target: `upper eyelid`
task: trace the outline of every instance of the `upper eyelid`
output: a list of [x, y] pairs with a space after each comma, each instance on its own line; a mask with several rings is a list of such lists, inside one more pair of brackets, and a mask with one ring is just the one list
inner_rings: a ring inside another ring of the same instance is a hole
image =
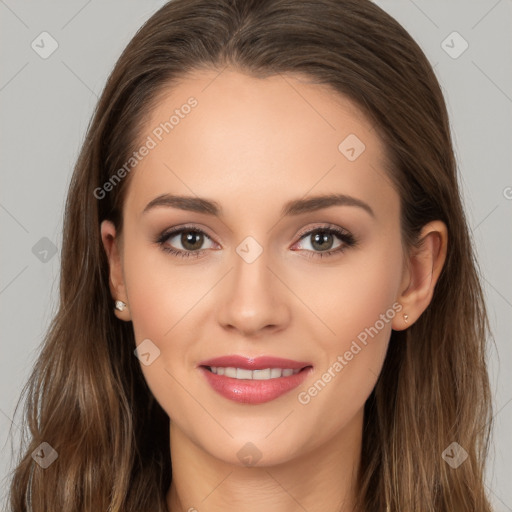
[[331, 223], [326, 223], [310, 228], [308, 228], [303, 231], [301, 230], [297, 236], [301, 238], [314, 232], [323, 230], [328, 231], [336, 232], [340, 232], [344, 233], [348, 235], [351, 234], [347, 229], [340, 226], [337, 226]]
[[168, 238], [175, 235], [185, 231], [192, 231], [199, 232], [205, 234], [209, 238], [213, 240], [213, 237], [208, 233], [206, 229], [198, 226], [192, 225], [186, 225], [184, 226], [179, 226], [167, 229], [163, 231], [160, 236], [162, 238]]

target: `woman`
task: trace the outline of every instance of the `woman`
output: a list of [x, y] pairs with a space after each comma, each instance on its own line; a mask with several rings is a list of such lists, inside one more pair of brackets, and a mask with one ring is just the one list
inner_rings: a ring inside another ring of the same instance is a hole
[[137, 33], [118, 61], [103, 92], [74, 171], [64, 221], [60, 305], [27, 388], [26, 420], [32, 439], [16, 469], [11, 488], [11, 510], [137, 511], [234, 510], [430, 511], [489, 511], [483, 476], [492, 416], [485, 353], [488, 321], [459, 192], [446, 108], [436, 76], [421, 49], [398, 23], [370, 1], [174, 0], [160, 9]]

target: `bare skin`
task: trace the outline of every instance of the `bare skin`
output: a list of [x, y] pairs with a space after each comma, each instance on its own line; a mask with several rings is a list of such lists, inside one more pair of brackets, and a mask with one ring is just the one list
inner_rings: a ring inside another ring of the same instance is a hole
[[[413, 324], [429, 304], [446, 255], [447, 235], [445, 224], [436, 220], [423, 228], [421, 249], [405, 249], [400, 236], [399, 197], [384, 170], [385, 149], [371, 124], [351, 102], [328, 89], [287, 74], [260, 80], [231, 70], [195, 72], [162, 97], [141, 135], [141, 140], [193, 95], [199, 103], [136, 165], [123, 209], [124, 229], [120, 235], [109, 220], [101, 225], [103, 244], [109, 259], [112, 296], [129, 306], [116, 314], [120, 320], [132, 321], [137, 345], [148, 338], [161, 352], [151, 365], [141, 367], [150, 389], [171, 419], [170, 437], [173, 480], [166, 497], [170, 512], [192, 511], [347, 512], [353, 510], [356, 477], [361, 457], [363, 407], [381, 371], [392, 329], [401, 330]], [[303, 385], [271, 401], [257, 405], [236, 403], [213, 391], [197, 368], [199, 361], [229, 353], [248, 356], [269, 355], [310, 362], [313, 369]], [[289, 201], [327, 194], [342, 194], [364, 202], [371, 210], [352, 204], [337, 205], [283, 217], [282, 208]], [[163, 193], [212, 199], [223, 209], [219, 216], [160, 205], [143, 212], [149, 202]], [[205, 233], [196, 250], [182, 244], [181, 234], [168, 237], [162, 246], [155, 241], [164, 230], [187, 225], [188, 232], [199, 229]], [[337, 146], [351, 133], [365, 144], [364, 151], [351, 162]], [[332, 367], [372, 325], [377, 331], [338, 372]], [[332, 227], [353, 235], [355, 246], [331, 233], [320, 248], [311, 230]], [[250, 235], [263, 250], [250, 264], [235, 250]], [[254, 451], [256, 462], [249, 467], [239, 454], [242, 447]], [[165, 252], [164, 247], [200, 255], [182, 258]], [[329, 381], [316, 393], [308, 391], [318, 380]], [[323, 251], [344, 250], [320, 257]]]

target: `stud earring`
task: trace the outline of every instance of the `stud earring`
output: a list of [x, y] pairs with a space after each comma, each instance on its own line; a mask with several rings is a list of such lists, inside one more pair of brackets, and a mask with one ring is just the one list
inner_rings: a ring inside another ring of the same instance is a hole
[[123, 312], [127, 305], [123, 301], [117, 300], [115, 302], [115, 309], [116, 309]]
[[408, 322], [408, 318], [409, 318], [407, 314], [404, 314], [403, 317], [406, 324]]

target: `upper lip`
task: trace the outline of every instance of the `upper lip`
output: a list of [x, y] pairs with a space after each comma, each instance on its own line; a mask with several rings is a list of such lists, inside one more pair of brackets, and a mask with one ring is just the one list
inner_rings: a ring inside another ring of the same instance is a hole
[[269, 356], [250, 357], [238, 355], [228, 355], [210, 359], [200, 362], [198, 366], [221, 367], [232, 367], [250, 370], [259, 370], [269, 368], [294, 369], [301, 369], [308, 366], [311, 366], [311, 363]]

